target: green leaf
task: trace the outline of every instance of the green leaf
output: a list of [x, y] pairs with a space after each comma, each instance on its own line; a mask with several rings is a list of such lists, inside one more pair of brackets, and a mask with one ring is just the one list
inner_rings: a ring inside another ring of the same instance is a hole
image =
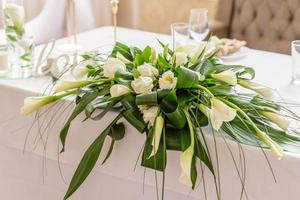
[[144, 50], [142, 54], [142, 55], [144, 62], [149, 63], [150, 61], [150, 57], [152, 54], [151, 47], [147, 46]]
[[127, 95], [121, 99], [121, 103], [123, 107], [125, 110], [138, 109], [136, 103], [135, 96], [132, 94], [128, 95]]
[[197, 87], [199, 84], [199, 82], [204, 80], [204, 78], [200, 73], [189, 69], [181, 66], [177, 70], [178, 75], [177, 80], [177, 84], [176, 88], [197, 88]]
[[65, 143], [68, 132], [72, 121], [83, 111], [84, 111], [88, 104], [94, 100], [98, 95], [96, 92], [89, 92], [85, 94], [84, 94], [79, 101], [79, 102], [75, 107], [72, 113], [68, 119], [62, 130], [60, 132], [60, 139], [62, 144], [62, 148], [61, 153], [64, 152], [65, 148]]
[[117, 141], [123, 139], [125, 134], [125, 127], [123, 123], [120, 123], [116, 124], [112, 125], [112, 126], [108, 135], [114, 140]]
[[[184, 130], [181, 135], [181, 151], [184, 152], [191, 144], [191, 140], [188, 128]], [[195, 160], [195, 152], [196, 154], [195, 150], [194, 153], [191, 165], [191, 177], [192, 185], [192, 189], [194, 189], [197, 177], [197, 172]]]
[[132, 74], [133, 73], [127, 72], [117, 71], [115, 74], [115, 78], [121, 78], [127, 80], [133, 80], [134, 78]]
[[105, 116], [107, 112], [111, 111], [116, 103], [116, 102], [113, 101], [113, 102], [108, 103], [104, 109], [96, 115], [94, 116], [92, 115], [95, 111], [97, 109], [97, 105], [92, 105], [93, 109], [94, 108], [92, 112], [88, 112], [86, 109], [86, 113], [85, 111], [87, 118], [89, 118], [95, 121], [97, 121], [101, 119]]
[[151, 92], [149, 93], [141, 94], [136, 96], [136, 105], [157, 105], [158, 103], [157, 92]]
[[160, 171], [164, 171], [165, 170], [167, 161], [166, 160], [166, 150], [164, 147], [166, 146], [162, 143], [166, 140], [162, 139], [160, 140], [160, 144], [157, 153], [153, 156], [149, 158], [150, 155], [152, 151], [152, 145], [153, 129], [154, 128], [150, 129], [149, 134], [148, 134], [143, 152], [141, 165], [148, 168]]
[[168, 49], [169, 45], [170, 44], [166, 44], [166, 45], [157, 38], [156, 37], [157, 40], [164, 50], [167, 49], [168, 50], [168, 54], [171, 56], [173, 56], [174, 52], [169, 48]]
[[73, 176], [67, 191], [64, 197], [64, 200], [68, 199], [80, 186], [84, 181], [90, 173], [94, 167], [98, 159], [104, 143], [106, 137], [109, 133], [111, 128], [122, 116], [120, 113], [109, 125], [95, 140], [90, 146], [84, 154]]
[[114, 47], [111, 55], [112, 57], [116, 57], [117, 53], [118, 52], [124, 56], [124, 57], [130, 61], [133, 61], [133, 58], [131, 54], [131, 49], [126, 45], [122, 43], [118, 42], [117, 41]]
[[216, 85], [214, 86], [208, 87], [209, 90], [216, 96], [223, 95], [221, 96], [225, 95], [229, 95], [233, 94], [233, 87], [229, 85]]
[[111, 154], [112, 153], [115, 142], [116, 141], [112, 139], [111, 142], [110, 147], [105, 158], [104, 159], [102, 163], [102, 165], [105, 164], [106, 160], [107, 161]]
[[166, 131], [166, 147], [168, 150], [172, 150], [181, 151], [181, 130], [176, 128], [167, 127], [165, 133]]
[[162, 99], [160, 103], [160, 107], [165, 113], [169, 113], [174, 112], [177, 108], [178, 105], [177, 100], [176, 92], [177, 91], [174, 90], [170, 91], [168, 95], [167, 95], [163, 98]]
[[141, 114], [137, 109], [130, 109], [126, 111], [123, 114], [124, 118], [133, 126], [141, 133], [143, 133], [145, 131], [146, 127], [146, 123], [145, 123]]
[[163, 56], [159, 55], [158, 56], [158, 61], [157, 65], [159, 66], [160, 72], [162, 72], [172, 68], [172, 66]]

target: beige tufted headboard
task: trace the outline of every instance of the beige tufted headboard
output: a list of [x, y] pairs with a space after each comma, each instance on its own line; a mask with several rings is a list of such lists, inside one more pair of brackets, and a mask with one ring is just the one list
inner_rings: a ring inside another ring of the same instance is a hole
[[[292, 40], [300, 39], [300, 0], [221, 0], [217, 14], [218, 19], [225, 22], [228, 26], [228, 37], [246, 40], [248, 42], [248, 46], [253, 48], [289, 54], [290, 52], [290, 44]], [[229, 15], [232, 10], [232, 16]]]

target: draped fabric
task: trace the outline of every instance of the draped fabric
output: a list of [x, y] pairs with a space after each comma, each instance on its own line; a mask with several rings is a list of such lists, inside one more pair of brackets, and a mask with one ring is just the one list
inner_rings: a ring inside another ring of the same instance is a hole
[[[25, 26], [27, 34], [34, 36], [36, 44], [44, 43], [45, 42], [52, 38], [59, 38], [67, 36], [66, 17], [66, 0], [24, 0], [24, 4], [27, 22]], [[76, 0], [76, 12], [78, 27], [78, 32], [82, 32], [91, 29], [95, 28], [98, 26], [111, 23], [111, 17], [110, 6], [109, 1], [87, 0]], [[3, 38], [3, 31], [1, 32], [1, 42]], [[2, 20], [0, 20], [1, 27], [3, 27]], [[0, 0], [0, 5], [2, 4], [2, 0]]]

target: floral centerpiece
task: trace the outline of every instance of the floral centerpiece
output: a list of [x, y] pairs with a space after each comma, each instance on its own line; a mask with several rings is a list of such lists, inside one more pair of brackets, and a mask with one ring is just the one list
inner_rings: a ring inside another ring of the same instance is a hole
[[[116, 43], [111, 54], [105, 60], [100, 52], [92, 52], [84, 54], [82, 63], [72, 69], [74, 76], [82, 80], [72, 81], [57, 80], [52, 95], [25, 98], [21, 111], [23, 115], [27, 115], [47, 105], [60, 100], [66, 96], [75, 95], [75, 107], [60, 133], [62, 148], [61, 152], [65, 152], [65, 144], [71, 123], [80, 113], [85, 113], [86, 119], [99, 120], [108, 112], [113, 110], [119, 113], [94, 141], [86, 151], [72, 179], [64, 199], [70, 197], [85, 180], [97, 162], [106, 138], [111, 137], [111, 145], [103, 163], [109, 158], [116, 141], [120, 140], [126, 136], [124, 124], [118, 120], [124, 118], [141, 133], [145, 133], [145, 143], [142, 155], [142, 166], [160, 171], [164, 171], [167, 165], [167, 151], [181, 151], [180, 158], [181, 173], [178, 180], [194, 189], [197, 178], [196, 160], [200, 160], [211, 172], [215, 176], [215, 168], [212, 162], [206, 140], [206, 136], [201, 129], [206, 126], [211, 126], [213, 135], [222, 134], [239, 143], [264, 148], [269, 148], [278, 159], [282, 159], [284, 151], [290, 151], [300, 146], [300, 138], [296, 131], [289, 128], [289, 120], [294, 119], [299, 121], [299, 117], [282, 104], [271, 100], [272, 91], [252, 81], [255, 75], [253, 68], [237, 65], [223, 65], [217, 57], [218, 51], [211, 51], [205, 46], [182, 46], [173, 51], [160, 42], [162, 49], [161, 53], [148, 46], [143, 50], [120, 43]], [[238, 92], [238, 86], [253, 92], [248, 93]]]

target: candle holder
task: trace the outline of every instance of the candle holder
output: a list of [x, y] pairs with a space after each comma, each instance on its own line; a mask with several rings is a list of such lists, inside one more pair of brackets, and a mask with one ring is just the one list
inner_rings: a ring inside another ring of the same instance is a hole
[[112, 10], [113, 18], [114, 34], [113, 32], [114, 38], [114, 43], [116, 43], [117, 39], [117, 17], [119, 0], [112, 0], [110, 1]]
[[66, 29], [67, 31], [68, 43], [62, 44], [57, 47], [57, 49], [61, 52], [66, 53], [71, 55], [75, 55], [74, 63], [75, 61], [76, 63], [78, 51], [82, 48], [81, 45], [78, 44], [77, 33], [78, 35], [77, 19], [76, 14], [76, 7], [75, 0], [66, 0]]

